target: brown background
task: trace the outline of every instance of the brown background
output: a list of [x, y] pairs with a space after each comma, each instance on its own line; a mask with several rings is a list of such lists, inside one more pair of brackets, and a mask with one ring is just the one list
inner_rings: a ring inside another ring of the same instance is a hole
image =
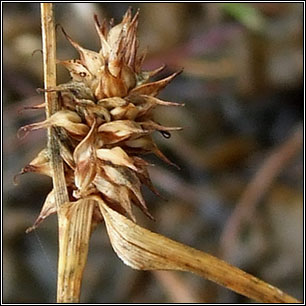
[[[181, 125], [185, 130], [176, 133], [168, 140], [157, 134], [155, 138], [162, 150], [181, 167], [180, 171], [165, 165], [156, 159], [149, 157], [156, 165], [151, 171], [153, 182], [168, 201], [157, 198], [148, 191], [144, 190], [148, 206], [157, 221], [153, 222], [138, 214], [139, 223], [146, 227], [197, 248], [219, 256], [223, 246], [220, 239], [227, 222], [246, 187], [271, 152], [286, 140], [303, 120], [303, 68], [302, 64], [303, 6], [295, 3], [227, 4], [141, 3], [59, 4], [55, 5], [56, 21], [77, 41], [86, 48], [98, 49], [98, 38], [95, 32], [92, 17], [95, 12], [102, 17], [114, 17], [117, 23], [129, 6], [141, 9], [139, 32], [141, 48], [149, 48], [145, 68], [155, 68], [164, 63], [168, 65], [161, 77], [183, 67], [185, 71], [160, 96], [165, 99], [187, 104], [184, 108], [161, 108], [156, 111], [156, 118], [165, 125]], [[4, 132], [3, 149], [3, 186], [4, 303], [51, 303], [55, 301], [57, 243], [56, 217], [52, 216], [34, 232], [27, 235], [23, 231], [33, 223], [51, 186], [50, 178], [32, 174], [21, 177], [18, 186], [13, 185], [13, 176], [39, 152], [46, 142], [45, 131], [35, 131], [23, 140], [17, 140], [16, 133], [19, 127], [30, 122], [43, 120], [44, 114], [39, 111], [18, 112], [24, 106], [41, 103], [43, 98], [34, 91], [42, 85], [42, 57], [39, 51], [31, 56], [33, 51], [41, 48], [39, 3], [3, 3], [3, 10], [3, 74], [4, 78], [3, 105]], [[291, 294], [299, 299], [303, 299], [303, 235], [303, 170], [302, 149], [281, 171], [238, 233], [237, 239], [230, 242], [230, 246], [222, 256], [230, 262]], [[156, 273], [135, 271], [124, 265], [113, 253], [103, 224], [93, 233], [82, 293], [82, 302], [144, 303], [171, 302], [216, 302], [241, 303], [250, 301], [196, 276], [185, 273]], [[58, 29], [58, 59], [76, 58], [76, 53]], [[59, 82], [68, 82], [68, 73], [59, 67]]]

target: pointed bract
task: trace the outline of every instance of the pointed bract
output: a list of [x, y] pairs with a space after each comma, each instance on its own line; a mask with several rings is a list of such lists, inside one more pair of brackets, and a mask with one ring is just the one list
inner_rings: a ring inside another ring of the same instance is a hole
[[137, 168], [134, 166], [132, 158], [131, 158], [126, 154], [124, 150], [119, 147], [115, 147], [111, 149], [98, 149], [97, 152], [97, 157], [102, 160], [111, 162], [112, 164], [121, 166], [125, 166], [132, 169], [132, 170], [137, 171]]
[[47, 217], [56, 212], [57, 209], [56, 206], [54, 194], [54, 190], [52, 190], [48, 195], [43, 206], [39, 215], [35, 221], [33, 225], [26, 230], [26, 233], [28, 233], [37, 228], [41, 222], [43, 222]]
[[96, 127], [94, 123], [90, 131], [86, 137], [82, 140], [76, 148], [73, 155], [74, 160], [76, 165], [75, 172], [75, 183], [77, 188], [79, 189], [80, 193], [85, 192], [89, 186], [92, 182], [96, 174], [97, 170], [96, 165], [96, 161], [97, 157], [96, 157], [95, 134], [95, 129]]

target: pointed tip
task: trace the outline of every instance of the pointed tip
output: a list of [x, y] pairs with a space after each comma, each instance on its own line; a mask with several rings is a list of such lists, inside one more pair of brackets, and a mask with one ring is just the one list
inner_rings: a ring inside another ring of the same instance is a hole
[[94, 21], [97, 32], [98, 32], [99, 36], [101, 35], [105, 35], [106, 25], [107, 27], [106, 23], [106, 21], [107, 20], [103, 19], [102, 24], [100, 23], [99, 18], [97, 14], [94, 14]]
[[176, 170], [181, 170], [181, 167], [174, 163], [171, 164], [176, 168], [178, 169]]
[[183, 70], [178, 70], [180, 71], [177, 71], [173, 73], [167, 77], [159, 81], [156, 82], [166, 83], [165, 84], [165, 86], [169, 84], [172, 80], [183, 72]]
[[60, 28], [65, 37], [70, 41], [71, 38], [70, 37], [64, 29], [59, 23], [58, 25]]
[[78, 52], [81, 52], [83, 48], [70, 37], [67, 33], [62, 26], [60, 26], [62, 31], [62, 32], [66, 38], [71, 44]]
[[40, 94], [45, 92], [46, 91], [42, 88], [36, 88], [37, 95], [38, 94]]
[[19, 172], [18, 174], [14, 175], [13, 179], [13, 183], [16, 187], [19, 183], [19, 177], [24, 173]]
[[132, 221], [135, 223], [137, 223], [137, 222], [136, 218], [132, 212], [127, 212], [126, 210], [126, 213], [131, 220]]
[[166, 67], [166, 64], [162, 64], [162, 66], [158, 68], [148, 72], [150, 78], [156, 75], [166, 69], [167, 65]]
[[30, 165], [27, 165], [23, 168], [15, 175], [14, 175], [13, 179], [13, 183], [15, 186], [19, 184], [19, 180], [18, 182], [20, 176], [29, 172], [35, 172], [35, 167], [29, 164]]
[[99, 21], [98, 15], [96, 14], [94, 14], [94, 22], [96, 30], [97, 31], [99, 36], [101, 35], [101, 25]]
[[164, 62], [161, 67], [158, 68], [154, 71], [157, 71], [158, 74], [160, 72], [167, 68], [167, 66]]
[[156, 218], [154, 216], [150, 215], [150, 217], [149, 217], [152, 221], [156, 222]]
[[153, 186], [152, 182], [150, 186], [147, 185], [147, 186], [156, 196], [165, 201], [169, 201]]
[[35, 49], [31, 54], [32, 58], [37, 52], [40, 52], [43, 56], [43, 52], [42, 49]]
[[181, 69], [175, 72], [171, 75], [169, 76], [173, 78], [179, 75], [183, 72], [184, 69], [182, 67]]
[[147, 209], [145, 210], [144, 211], [144, 212], [147, 217], [153, 221], [156, 221], [155, 217], [148, 211], [148, 209]]
[[159, 150], [157, 146], [156, 146], [153, 152], [153, 153], [168, 164], [178, 169], [179, 170], [181, 170], [181, 168], [176, 164], [169, 159]]
[[138, 21], [139, 16], [140, 12], [140, 8], [138, 8], [132, 20], [131, 21], [131, 25], [132, 25]]
[[168, 199], [164, 196], [162, 194], [158, 193], [157, 196], [161, 199], [166, 202], [169, 202], [169, 199]]
[[114, 25], [114, 18], [111, 18], [109, 21], [109, 26], [112, 28]]
[[28, 234], [37, 228], [36, 227], [34, 224], [33, 226], [29, 227], [25, 230], [25, 233]]
[[154, 97], [158, 95], [160, 91], [164, 88], [178, 75], [183, 71], [178, 71], [173, 73], [167, 77], [157, 81], [146, 83], [145, 83], [134, 88], [130, 91], [130, 95], [133, 94], [144, 95]]
[[123, 17], [122, 21], [126, 21], [131, 19], [132, 13], [132, 8], [133, 7], [129, 6]]
[[27, 106], [22, 107], [19, 111], [18, 109], [18, 114], [22, 113], [25, 110], [36, 110], [45, 108], [46, 104], [45, 102], [37, 105]]
[[101, 26], [99, 21], [98, 16], [95, 12], [93, 16], [94, 20], [94, 21], [99, 28]]
[[17, 137], [19, 140], [23, 140], [28, 135], [30, 131], [28, 127], [29, 126], [22, 126], [24, 127], [20, 127], [17, 132]]
[[171, 81], [177, 76], [181, 74], [183, 71], [184, 70], [181, 70], [177, 71], [173, 73], [167, 77], [159, 81], [162, 82], [167, 82], [167, 84]]

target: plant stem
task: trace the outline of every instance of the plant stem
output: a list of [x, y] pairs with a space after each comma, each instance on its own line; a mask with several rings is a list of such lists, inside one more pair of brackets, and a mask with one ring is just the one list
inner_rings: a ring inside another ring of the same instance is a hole
[[[57, 302], [61, 303], [70, 302], [79, 303], [81, 285], [84, 269], [87, 259], [89, 241], [92, 216], [94, 205], [92, 201], [80, 201], [70, 204], [66, 185], [63, 161], [60, 154], [60, 147], [56, 136], [57, 130], [51, 126], [48, 130], [48, 149], [53, 176], [53, 184], [58, 217], [59, 239], [58, 278], [57, 287]], [[52, 3], [41, 3], [42, 40], [43, 44], [44, 76], [44, 85], [45, 89], [51, 88], [56, 86], [56, 45], [53, 9]], [[46, 116], [47, 118], [60, 109], [57, 93], [53, 92], [45, 92], [46, 110]]]
[[[56, 86], [56, 45], [54, 21], [52, 3], [41, 3], [42, 40], [43, 48], [44, 85], [45, 89], [51, 88]], [[57, 210], [64, 203], [69, 201], [64, 174], [63, 162], [60, 156], [59, 144], [56, 138], [56, 130], [52, 127], [48, 127], [48, 148], [51, 166], [53, 173], [53, 183], [55, 191], [55, 195]], [[46, 112], [47, 119], [59, 109], [59, 104], [57, 94], [56, 92], [45, 92]]]
[[57, 302], [60, 303], [78, 303], [80, 299], [81, 286], [83, 274], [87, 259], [89, 242], [91, 230], [92, 215], [95, 205], [95, 201], [85, 200], [79, 200], [79, 201], [65, 205], [60, 209], [59, 216], [60, 251], [58, 266], [58, 279]]

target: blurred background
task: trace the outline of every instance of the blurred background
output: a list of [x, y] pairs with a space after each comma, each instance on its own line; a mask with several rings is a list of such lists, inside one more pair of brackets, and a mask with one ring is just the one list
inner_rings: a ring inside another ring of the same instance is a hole
[[[168, 64], [160, 78], [184, 67], [184, 72], [165, 89], [160, 97], [166, 100], [185, 103], [185, 108], [158, 108], [155, 114], [157, 121], [165, 125], [182, 126], [184, 131], [172, 133], [169, 140], [157, 134], [155, 138], [161, 149], [181, 170], [166, 165], [152, 157], [148, 159], [157, 165], [150, 169], [153, 182], [165, 199], [158, 198], [147, 190], [143, 190], [150, 211], [156, 217], [156, 222], [148, 220], [139, 213], [137, 217], [141, 225], [184, 243], [215, 255], [276, 286], [299, 299], [303, 299], [303, 110], [303, 3], [59, 3], [55, 3], [56, 20], [72, 38], [88, 49], [99, 50], [99, 41], [93, 25], [93, 14], [97, 13], [102, 18], [114, 18], [117, 23], [129, 6], [140, 10], [139, 40], [141, 48], [149, 51], [143, 68], [149, 69]], [[46, 131], [35, 131], [22, 140], [17, 139], [16, 134], [20, 126], [45, 119], [43, 111], [22, 111], [22, 107], [43, 103], [43, 96], [36, 93], [36, 88], [43, 87], [42, 60], [41, 47], [40, 12], [39, 3], [3, 3], [3, 117], [4, 121], [3, 160], [4, 172], [3, 235], [3, 298], [5, 303], [51, 303], [56, 301], [57, 234], [56, 215], [51, 216], [34, 232], [25, 235], [25, 229], [33, 224], [51, 187], [51, 179], [30, 173], [18, 179], [18, 186], [14, 186], [13, 178], [46, 144]], [[81, 301], [89, 303], [159, 303], [163, 302], [244, 303], [249, 300], [192, 274], [173, 272], [143, 272], [133, 270], [122, 263], [112, 250], [103, 223], [92, 235], [88, 261], [84, 277]], [[57, 29], [57, 57], [62, 60], [78, 57], [76, 52]], [[58, 83], [68, 82], [69, 77], [64, 68], [58, 67]]]

